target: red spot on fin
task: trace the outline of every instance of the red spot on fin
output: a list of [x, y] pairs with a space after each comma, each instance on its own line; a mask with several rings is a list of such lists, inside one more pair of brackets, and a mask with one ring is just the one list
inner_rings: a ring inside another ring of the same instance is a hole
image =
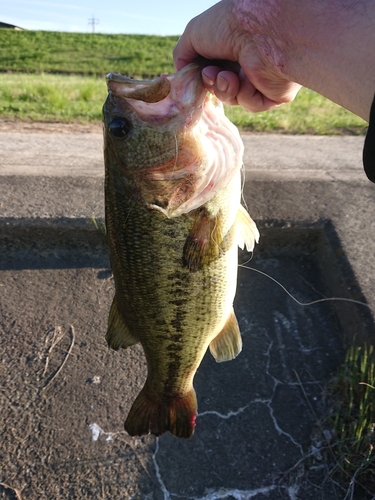
[[190, 423], [193, 428], [197, 425], [196, 424], [197, 413], [196, 413], [191, 416], [191, 420]]

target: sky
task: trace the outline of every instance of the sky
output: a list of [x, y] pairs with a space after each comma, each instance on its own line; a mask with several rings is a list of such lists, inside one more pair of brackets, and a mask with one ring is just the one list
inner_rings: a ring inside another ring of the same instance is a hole
[[0, 21], [18, 26], [25, 29], [37, 30], [77, 32], [92, 32], [94, 19], [94, 32], [103, 33], [174, 35], [180, 35], [190, 19], [215, 4], [219, 0], [112, 0], [108, 1], [100, 0], [2, 0], [0, 6]]

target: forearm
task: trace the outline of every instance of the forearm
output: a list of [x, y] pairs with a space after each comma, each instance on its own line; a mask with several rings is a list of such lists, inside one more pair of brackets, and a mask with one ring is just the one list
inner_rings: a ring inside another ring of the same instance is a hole
[[[314, 90], [367, 120], [375, 91], [375, 4], [374, 0], [237, 0], [231, 0], [232, 10], [243, 32], [243, 39], [250, 34], [256, 46], [258, 54], [268, 68], [272, 68], [279, 75]], [[239, 49], [239, 62], [243, 67], [248, 56], [246, 45], [242, 42], [243, 50]]]

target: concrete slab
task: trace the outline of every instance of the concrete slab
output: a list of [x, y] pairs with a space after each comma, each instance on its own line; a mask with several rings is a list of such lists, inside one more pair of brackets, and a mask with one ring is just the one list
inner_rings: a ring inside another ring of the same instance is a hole
[[[113, 291], [106, 248], [99, 232], [95, 231], [90, 217], [102, 220], [104, 214], [102, 144], [100, 134], [0, 134], [0, 370], [1, 384], [0, 449], [0, 498], [14, 498], [17, 490], [27, 499], [51, 498], [216, 499], [344, 499], [349, 484], [338, 485], [327, 478], [327, 462], [321, 458], [314, 432], [317, 420], [326, 410], [322, 391], [344, 357], [345, 347], [356, 336], [373, 340], [375, 260], [375, 186], [368, 182], [361, 170], [362, 137], [302, 137], [250, 135], [244, 136], [246, 175], [244, 194], [250, 212], [260, 227], [262, 236], [252, 261], [246, 264], [278, 280], [303, 304], [324, 297], [349, 297], [366, 302], [370, 307], [340, 302], [326, 302], [310, 306], [297, 305], [275, 282], [255, 271], [240, 267], [236, 310], [244, 339], [244, 352], [234, 361], [218, 365], [207, 354], [195, 378], [200, 412], [194, 437], [186, 442], [172, 436], [131, 438], [123, 431], [123, 421], [145, 378], [145, 362], [139, 346], [117, 353], [108, 350], [103, 337]], [[375, 491], [365, 493], [359, 486], [355, 491], [357, 500], [375, 498]]]

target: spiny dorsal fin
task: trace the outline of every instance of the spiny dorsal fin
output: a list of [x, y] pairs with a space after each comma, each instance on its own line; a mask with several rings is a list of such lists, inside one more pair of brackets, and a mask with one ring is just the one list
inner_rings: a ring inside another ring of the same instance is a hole
[[237, 233], [237, 237], [238, 245], [242, 250], [246, 246], [247, 251], [250, 252], [254, 249], [255, 243], [258, 243], [260, 235], [256, 225], [244, 207], [241, 204], [236, 217]]
[[232, 310], [224, 327], [221, 331], [211, 342], [209, 347], [211, 353], [217, 362], [221, 362], [233, 359], [242, 351], [242, 340], [239, 329], [237, 320], [234, 311]]
[[110, 311], [108, 321], [108, 329], [106, 335], [106, 340], [110, 348], [117, 350], [121, 347], [126, 348], [139, 342], [130, 332], [128, 327], [125, 322], [121, 314], [118, 309], [116, 297], [115, 295]]
[[208, 265], [219, 257], [222, 251], [221, 246], [223, 239], [222, 230], [222, 226], [220, 218], [220, 212], [216, 216], [211, 216], [205, 208], [201, 208], [199, 211], [192, 228], [189, 233], [186, 240], [183, 251], [184, 263], [191, 271], [197, 271]]

